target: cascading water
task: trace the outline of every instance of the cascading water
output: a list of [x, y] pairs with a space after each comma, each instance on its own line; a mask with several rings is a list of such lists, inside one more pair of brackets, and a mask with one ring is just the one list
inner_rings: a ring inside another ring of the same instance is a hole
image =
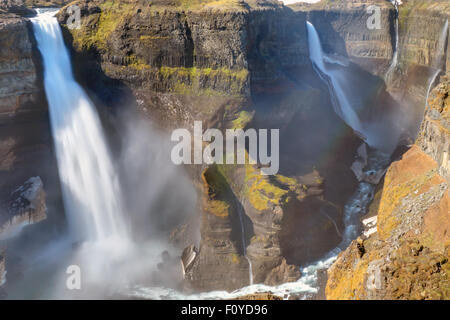
[[[306, 298], [310, 295], [318, 293], [318, 271], [329, 268], [336, 259], [338, 254], [347, 247], [359, 234], [360, 218], [366, 211], [373, 198], [376, 185], [362, 181], [344, 208], [344, 223], [345, 229], [342, 235], [342, 239], [339, 245], [330, 251], [320, 260], [301, 269], [302, 276], [297, 282], [287, 283], [277, 286], [268, 286], [261, 284], [256, 284], [245, 287], [230, 293], [224, 291], [208, 292], [187, 296], [174, 290], [166, 288], [148, 288], [137, 285], [129, 295], [135, 297], [151, 299], [159, 299], [164, 296], [173, 299], [228, 299], [260, 292], [270, 292], [276, 295], [284, 297], [292, 295], [300, 295]], [[362, 126], [357, 114], [353, 109], [345, 94], [341, 84], [341, 77], [326, 68], [325, 63], [336, 63], [335, 59], [331, 59], [323, 54], [319, 37], [313, 25], [308, 21], [307, 25], [311, 59], [318, 74], [327, 84], [333, 98], [335, 111], [342, 119], [356, 131], [363, 134]], [[382, 171], [389, 163], [390, 156], [375, 150], [371, 152], [371, 159], [365, 168], [366, 173]]]
[[[47, 12], [40, 12], [37, 18], [32, 19], [37, 42], [44, 60], [44, 72], [45, 88], [49, 102], [53, 136], [55, 144], [66, 209], [72, 222], [77, 240], [107, 241], [117, 239], [121, 242], [128, 241], [128, 232], [123, 218], [124, 210], [121, 198], [121, 189], [110, 156], [98, 116], [92, 104], [82, 89], [73, 78], [69, 56], [63, 42], [61, 30], [53, 13]], [[373, 196], [375, 185], [361, 181], [357, 190], [344, 208], [344, 221], [345, 227], [340, 245], [325, 255], [323, 259], [302, 269], [302, 276], [297, 282], [289, 283], [274, 287], [257, 284], [243, 288], [231, 293], [225, 292], [211, 292], [188, 296], [174, 289], [136, 286], [129, 294], [130, 296], [157, 299], [164, 298], [219, 299], [236, 297], [250, 293], [270, 291], [277, 295], [317, 293], [317, 278], [318, 270], [328, 268], [335, 260], [338, 253], [346, 247], [358, 234], [359, 217], [364, 213]], [[339, 76], [326, 67], [319, 37], [313, 25], [307, 22], [311, 59], [318, 73], [327, 84], [335, 100], [334, 107], [339, 116], [356, 131], [364, 134], [362, 125], [357, 114], [353, 109], [344, 92]], [[382, 161], [369, 164], [370, 170], [378, 170], [377, 166], [385, 162], [381, 156]], [[245, 248], [244, 225], [240, 214], [240, 220], [243, 238], [244, 254]], [[252, 271], [251, 262], [247, 257], [249, 264], [249, 276], [252, 284]]]
[[[282, 297], [288, 297], [292, 295], [298, 295], [306, 299], [312, 295], [317, 294], [319, 285], [318, 282], [318, 274], [320, 270], [324, 270], [330, 267], [337, 258], [338, 254], [347, 248], [351, 242], [358, 237], [359, 233], [360, 219], [367, 211], [367, 209], [373, 198], [376, 185], [364, 181], [359, 184], [357, 189], [344, 207], [344, 230], [341, 241], [337, 247], [331, 250], [321, 259], [313, 263], [302, 268], [301, 272], [302, 276], [298, 281], [284, 284], [277, 286], [269, 286], [261, 284], [255, 284], [242, 288], [230, 293], [225, 291], [206, 292], [198, 294], [186, 295], [175, 290], [167, 288], [151, 288], [139, 286], [135, 286], [129, 294], [129, 297], [151, 299], [160, 299], [163, 297], [173, 299], [231, 299], [250, 294], [269, 292]], [[384, 170], [389, 163], [389, 156], [373, 149], [369, 154], [369, 160], [365, 171], [366, 173]]]
[[395, 8], [395, 27], [394, 25], [395, 31], [395, 46], [391, 63], [386, 73], [385, 78], [387, 80], [389, 80], [398, 64], [398, 60], [399, 40], [399, 4], [397, 0], [393, 0], [390, 2], [392, 2]]
[[449, 29], [449, 23], [447, 19], [446, 21], [441, 34], [438, 42], [436, 54], [436, 59], [434, 65], [437, 70], [433, 74], [430, 79], [426, 94], [425, 107], [427, 106], [428, 102], [429, 96], [438, 77], [442, 71], [444, 67], [445, 61], [444, 62], [445, 54], [445, 46], [448, 35]]
[[74, 241], [113, 242], [127, 241], [128, 235], [126, 226], [123, 216], [123, 208], [119, 183], [115, 172], [99, 118], [93, 105], [83, 90], [73, 77], [68, 50], [65, 46], [59, 24], [55, 16], [56, 11], [39, 11], [36, 18], [31, 18], [38, 47], [43, 57], [45, 91], [48, 100], [52, 131], [63, 193], [64, 203], [67, 213]]
[[313, 25], [307, 21], [308, 37], [310, 54], [310, 58], [318, 74], [327, 84], [333, 99], [333, 105], [336, 113], [342, 119], [355, 131], [364, 134], [360, 120], [357, 114], [353, 109], [344, 91], [339, 78], [333, 71], [327, 69], [324, 60], [324, 55], [318, 34]]

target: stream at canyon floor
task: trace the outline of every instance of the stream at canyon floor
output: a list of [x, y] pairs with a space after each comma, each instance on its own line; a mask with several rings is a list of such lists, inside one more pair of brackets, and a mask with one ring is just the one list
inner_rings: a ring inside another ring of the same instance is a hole
[[[121, 199], [121, 187], [109, 153], [102, 128], [94, 107], [85, 93], [73, 78], [69, 55], [63, 41], [62, 33], [53, 11], [40, 11], [37, 18], [32, 19], [38, 46], [44, 59], [44, 69], [45, 87], [49, 103], [52, 128], [66, 210], [73, 237], [53, 246], [41, 259], [49, 259], [41, 267], [52, 265], [50, 269], [37, 271], [34, 276], [51, 277], [59, 281], [65, 276], [65, 267], [69, 261], [84, 261], [91, 288], [100, 288], [92, 292], [109, 297], [118, 296], [122, 297], [152, 299], [227, 299], [255, 293], [269, 292], [285, 298], [296, 296], [307, 299], [319, 292], [318, 273], [330, 267], [337, 257], [360, 233], [360, 220], [373, 198], [377, 181], [372, 183], [362, 179], [353, 195], [344, 207], [344, 227], [340, 244], [316, 262], [301, 268], [302, 277], [297, 281], [276, 286], [252, 284], [251, 261], [247, 258], [250, 268], [249, 276], [251, 285], [232, 292], [218, 291], [188, 294], [165, 286], [156, 286], [145, 282], [146, 274], [156, 271], [157, 257], [162, 248], [171, 250], [169, 245], [160, 242], [134, 243], [128, 236], [125, 206]], [[320, 75], [327, 77], [326, 81], [335, 100], [335, 111], [347, 124], [367, 138], [368, 145], [374, 141], [349, 102], [338, 77], [327, 69], [319, 38], [312, 24], [307, 24], [311, 59]], [[378, 175], [386, 169], [390, 161], [390, 156], [368, 147], [362, 168], [364, 176]], [[68, 249], [80, 239], [90, 239], [73, 250]], [[55, 290], [53, 298], [64, 298], [60, 290]], [[240, 217], [242, 232], [246, 231]], [[93, 215], [80, 215], [90, 211]], [[246, 245], [243, 237], [244, 254]], [[49, 281], [47, 285], [51, 286], [54, 281]], [[37, 278], [30, 283], [36, 284]]]

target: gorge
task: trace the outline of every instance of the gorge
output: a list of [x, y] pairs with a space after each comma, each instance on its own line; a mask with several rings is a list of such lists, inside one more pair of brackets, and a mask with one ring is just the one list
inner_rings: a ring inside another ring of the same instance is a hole
[[[448, 100], [450, 56], [448, 22], [450, 7], [448, 1], [323, 0], [315, 3], [295, 3], [288, 6], [276, 1], [212, 1], [78, 0], [49, 2], [58, 9], [43, 10], [41, 1], [3, 1], [0, 10], [0, 84], [0, 289], [0, 296], [7, 298], [41, 298], [228, 299], [268, 293], [286, 299], [449, 299], [449, 136]], [[171, 132], [181, 128], [195, 135], [195, 122], [201, 122], [204, 129], [279, 130], [279, 172], [263, 176], [264, 163], [205, 163], [177, 166], [170, 161]], [[83, 272], [83, 290], [70, 292], [65, 286], [66, 268], [78, 264]], [[380, 8], [381, 29], [367, 29], [368, 9], [373, 4]], [[72, 4], [80, 9], [80, 28], [71, 28], [68, 24]]]

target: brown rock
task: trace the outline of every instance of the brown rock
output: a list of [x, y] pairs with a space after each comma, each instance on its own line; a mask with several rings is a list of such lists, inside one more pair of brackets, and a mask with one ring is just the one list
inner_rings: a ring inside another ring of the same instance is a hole
[[12, 192], [7, 216], [2, 216], [0, 222], [0, 238], [3, 239], [7, 238], [17, 233], [23, 227], [29, 224], [34, 224], [46, 219], [46, 213], [47, 209], [45, 192], [43, 186], [42, 180], [38, 177], [34, 177], [25, 182], [24, 184]]

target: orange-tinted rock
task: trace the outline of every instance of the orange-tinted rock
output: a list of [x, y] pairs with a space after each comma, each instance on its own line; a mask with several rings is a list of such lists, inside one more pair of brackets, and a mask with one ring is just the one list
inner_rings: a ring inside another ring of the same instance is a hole
[[446, 180], [438, 174], [439, 170], [437, 163], [417, 146], [413, 146], [399, 161], [393, 163], [387, 172], [380, 202], [371, 205], [378, 207], [378, 231], [367, 239], [354, 241], [338, 258], [328, 272], [328, 280], [326, 290], [327, 299], [450, 299], [450, 286], [449, 239], [450, 225], [449, 192]]

